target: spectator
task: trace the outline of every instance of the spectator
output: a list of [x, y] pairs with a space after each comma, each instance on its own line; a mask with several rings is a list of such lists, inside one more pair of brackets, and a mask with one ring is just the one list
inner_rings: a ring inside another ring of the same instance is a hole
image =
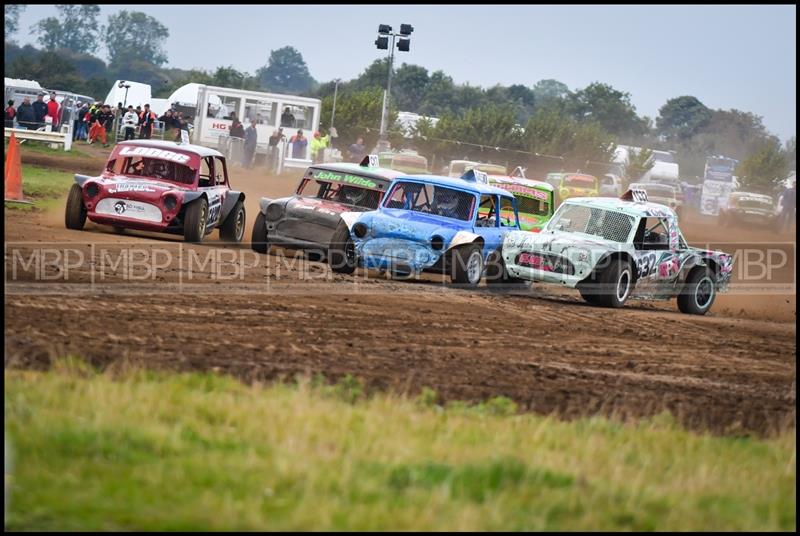
[[47, 103], [47, 112], [46, 117], [50, 117], [52, 122], [52, 130], [57, 131], [59, 124], [59, 105], [56, 99], [56, 92], [51, 92], [49, 101]]
[[292, 158], [305, 158], [305, 151], [308, 144], [307, 139], [303, 135], [302, 130], [298, 130], [296, 135], [292, 136], [290, 142], [292, 146]]
[[287, 106], [281, 116], [281, 127], [295, 127], [295, 116], [291, 112], [290, 108]]
[[188, 121], [181, 114], [178, 119], [177, 135], [175, 141], [180, 143], [182, 140], [181, 131], [186, 130], [188, 135], [189, 126], [188, 128]]
[[780, 201], [781, 211], [778, 217], [778, 231], [781, 232], [786, 231], [791, 232], [792, 223], [795, 221], [796, 197], [796, 179], [791, 182], [791, 187], [785, 189], [780, 196]]
[[329, 146], [330, 140], [330, 135], [321, 136], [319, 131], [314, 132], [314, 133], [310, 148], [311, 152], [311, 157], [314, 164], [319, 163], [323, 160], [324, 149]]
[[87, 135], [87, 130], [86, 125], [88, 124], [83, 120], [87, 114], [89, 110], [89, 103], [83, 103], [77, 113], [74, 123], [74, 140], [85, 140]]
[[122, 120], [125, 132], [124, 139], [126, 141], [135, 139], [135, 129], [138, 123], [138, 118], [134, 110], [132, 105], [128, 105], [127, 111], [124, 115]]
[[13, 100], [9, 100], [8, 105], [5, 111], [5, 128], [14, 128], [14, 119], [16, 115], [16, 111], [13, 106], [14, 102]]
[[28, 129], [36, 129], [35, 110], [30, 102], [30, 97], [24, 97], [22, 105], [21, 103], [17, 110], [17, 120], [19, 125]]
[[278, 145], [283, 137], [283, 128], [279, 128], [268, 138], [268, 146], [267, 163], [269, 171], [274, 172], [277, 170], [279, 151]]
[[245, 133], [244, 128], [241, 122], [234, 117], [233, 122], [231, 126], [230, 133], [230, 137], [243, 139], [245, 137]]
[[257, 130], [256, 126], [257, 124], [255, 120], [251, 120], [251, 125], [245, 130], [244, 139], [244, 145], [243, 166], [248, 168], [252, 167], [257, 143]]
[[351, 145], [348, 149], [349, 157], [351, 161], [359, 162], [363, 159], [365, 150], [363, 143], [363, 138], [359, 137], [355, 143]]
[[105, 148], [109, 146], [107, 140], [107, 131], [112, 127], [115, 116], [109, 105], [104, 104], [99, 113], [96, 114], [95, 119], [89, 134], [90, 139], [90, 143], [95, 141], [99, 136]]
[[35, 119], [35, 121], [37, 124], [37, 128], [44, 126], [45, 117], [46, 117], [48, 110], [47, 104], [43, 100], [44, 94], [39, 94], [36, 101], [33, 103], [33, 107]]
[[165, 137], [169, 130], [175, 128], [179, 127], [173, 123], [173, 112], [171, 109], [167, 109], [163, 115], [157, 118], [158, 120], [164, 123], [164, 131]]
[[140, 133], [139, 136], [140, 139], [151, 139], [154, 123], [157, 119], [155, 113], [150, 110], [150, 105], [145, 103], [144, 109], [139, 116]]
[[123, 107], [123, 103], [118, 101], [118, 105], [115, 111], [116, 117], [122, 118], [126, 112], [126, 111]]

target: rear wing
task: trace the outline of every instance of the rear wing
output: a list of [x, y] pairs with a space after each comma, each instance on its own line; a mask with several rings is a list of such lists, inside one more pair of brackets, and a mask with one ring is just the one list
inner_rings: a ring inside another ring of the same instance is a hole
[[624, 201], [641, 202], [647, 202], [648, 200], [647, 193], [644, 189], [638, 188], [630, 188], [619, 198]]

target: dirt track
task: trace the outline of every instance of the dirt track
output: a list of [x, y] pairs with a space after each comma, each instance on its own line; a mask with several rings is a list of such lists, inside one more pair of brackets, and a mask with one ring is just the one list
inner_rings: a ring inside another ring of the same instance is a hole
[[[38, 282], [30, 269], [10, 277], [9, 243], [6, 247], [6, 366], [46, 366], [51, 357], [73, 352], [101, 365], [126, 357], [152, 365], [181, 369], [218, 369], [249, 379], [272, 379], [301, 372], [322, 372], [331, 378], [348, 373], [363, 377], [371, 388], [386, 388], [413, 393], [427, 385], [446, 399], [478, 400], [497, 395], [510, 396], [527, 410], [571, 416], [613, 412], [633, 418], [669, 409], [690, 427], [724, 433], [749, 432], [765, 433], [795, 422], [795, 292], [720, 296], [709, 315], [699, 318], [679, 314], [674, 302], [632, 302], [622, 310], [597, 309], [584, 304], [576, 293], [545, 286], [511, 296], [448, 288], [431, 275], [412, 282], [331, 275], [324, 264], [305, 262], [289, 267], [276, 256], [257, 257], [245, 245], [233, 251], [216, 247], [216, 237], [205, 245], [188, 247], [177, 239], [137, 232], [120, 236], [89, 223], [85, 232], [66, 231], [62, 214], [26, 213], [5, 209], [5, 238], [26, 254], [49, 243], [76, 250], [87, 261], [73, 270], [68, 281]], [[101, 282], [88, 284], [102, 262], [102, 253], [119, 254], [130, 247], [168, 252], [168, 262], [151, 278], [124, 283], [121, 269], [105, 271]], [[248, 196], [248, 239], [260, 195], [285, 196], [294, 186], [296, 178], [269, 179], [254, 172], [235, 172], [234, 181]], [[730, 230], [688, 221], [683, 231], [690, 242], [731, 241]], [[794, 239], [737, 231], [735, 240], [755, 243]], [[212, 258], [205, 267], [187, 269], [187, 254]], [[793, 264], [774, 279], [781, 283], [794, 283]], [[216, 268], [234, 275], [222, 282], [209, 280]]]

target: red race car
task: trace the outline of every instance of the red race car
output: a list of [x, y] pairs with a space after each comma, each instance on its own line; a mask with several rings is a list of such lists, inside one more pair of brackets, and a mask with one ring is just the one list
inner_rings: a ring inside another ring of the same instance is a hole
[[244, 193], [230, 189], [225, 157], [215, 150], [196, 145], [160, 141], [142, 140], [121, 142], [115, 146], [109, 158], [104, 172], [96, 178], [77, 174], [66, 203], [65, 225], [69, 229], [82, 230], [87, 218], [93, 222], [113, 226], [118, 232], [127, 229], [183, 234], [186, 242], [199, 242], [216, 228], [220, 229], [220, 238], [225, 241], [240, 243], [244, 232], [245, 224]]

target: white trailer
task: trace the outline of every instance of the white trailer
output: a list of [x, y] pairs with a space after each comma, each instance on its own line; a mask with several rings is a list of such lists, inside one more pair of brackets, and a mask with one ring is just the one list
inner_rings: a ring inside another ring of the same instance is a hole
[[[311, 165], [310, 145], [314, 132], [319, 129], [321, 109], [320, 99], [201, 85], [196, 86], [197, 93], [194, 120], [193, 143], [218, 148], [228, 135], [234, 118], [238, 118], [247, 129], [251, 120], [256, 120], [257, 136], [257, 154], [266, 154], [268, 150], [268, 138], [279, 128], [283, 127], [283, 134], [288, 140], [301, 129], [308, 142], [301, 154], [293, 154], [291, 143], [282, 143], [283, 159], [283, 167], [296, 168], [304, 168]], [[195, 87], [179, 90], [181, 104], [188, 105]]]

